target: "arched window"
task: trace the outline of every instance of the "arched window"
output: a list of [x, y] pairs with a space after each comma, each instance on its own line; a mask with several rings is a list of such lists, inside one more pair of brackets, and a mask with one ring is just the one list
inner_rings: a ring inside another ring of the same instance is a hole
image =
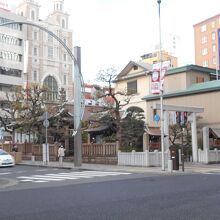
[[53, 76], [49, 76], [47, 77], [46, 77], [43, 84], [45, 85], [48, 91], [45, 94], [45, 99], [49, 101], [56, 101], [58, 97], [58, 85], [54, 77]]

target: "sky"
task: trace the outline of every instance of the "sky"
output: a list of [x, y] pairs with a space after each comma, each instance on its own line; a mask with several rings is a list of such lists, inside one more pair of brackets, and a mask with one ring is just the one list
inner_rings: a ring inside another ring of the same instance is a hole
[[[83, 77], [85, 82], [93, 83], [99, 70], [114, 67], [118, 73], [131, 61], [140, 61], [143, 54], [149, 53], [155, 51], [159, 44], [158, 5], [157, 0], [64, 0], [64, 11], [70, 15], [70, 22], [69, 27], [73, 32], [73, 45], [81, 47], [81, 59]], [[161, 0], [161, 28], [162, 48], [167, 51], [178, 57], [179, 66], [190, 64], [194, 64], [194, 36], [193, 25], [220, 13], [219, 8], [219, 0]], [[35, 0], [41, 5], [40, 12], [40, 18], [44, 20], [53, 9], [53, 0]], [[7, 0], [11, 5], [16, 5], [23, 0]], [[176, 50], [174, 48], [173, 37], [175, 37]]]

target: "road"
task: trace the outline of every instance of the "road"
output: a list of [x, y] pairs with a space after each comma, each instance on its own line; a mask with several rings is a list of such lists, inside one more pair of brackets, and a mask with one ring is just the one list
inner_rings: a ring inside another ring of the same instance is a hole
[[[214, 172], [187, 174], [180, 174], [165, 175], [121, 173], [114, 172], [109, 174], [101, 171], [92, 173], [82, 171], [80, 176], [78, 172], [74, 174], [72, 170], [65, 170], [18, 166], [14, 168], [0, 169], [0, 175], [15, 180], [16, 184], [5, 188], [0, 188], [0, 194], [1, 220], [40, 220], [87, 219], [102, 220], [109, 219], [144, 220], [171, 219], [214, 220], [219, 219], [220, 213], [219, 205], [220, 203], [220, 172]], [[62, 176], [62, 180], [56, 181], [50, 179], [60, 179]], [[44, 178], [45, 181], [35, 182]], [[37, 176], [38, 179], [32, 178]]]

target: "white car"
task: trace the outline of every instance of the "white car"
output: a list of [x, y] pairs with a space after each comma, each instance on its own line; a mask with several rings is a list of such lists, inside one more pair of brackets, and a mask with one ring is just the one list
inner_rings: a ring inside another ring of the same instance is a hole
[[15, 161], [14, 157], [10, 155], [10, 154], [5, 151], [1, 149], [0, 150], [0, 167], [14, 166], [15, 165]]

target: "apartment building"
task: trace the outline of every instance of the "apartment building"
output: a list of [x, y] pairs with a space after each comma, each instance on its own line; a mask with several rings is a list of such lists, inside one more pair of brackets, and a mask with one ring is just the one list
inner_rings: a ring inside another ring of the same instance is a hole
[[[24, 80], [23, 67], [23, 58], [24, 52], [23, 48], [24, 42], [27, 38], [27, 34], [25, 25], [15, 24], [11, 24], [9, 25], [0, 27], [0, 108], [4, 107], [6, 103], [6, 94], [14, 91], [15, 87], [23, 85]], [[8, 7], [6, 9], [2, 6], [0, 9], [0, 24], [15, 21], [24, 21], [24, 18], [15, 14], [10, 11]]]
[[[145, 54], [141, 56], [142, 60], [140, 61], [142, 62], [150, 64], [155, 64], [160, 62], [160, 51], [153, 51], [155, 52]], [[161, 53], [161, 57], [163, 61], [169, 61], [170, 63], [170, 67], [176, 68], [178, 65], [178, 58], [172, 55], [165, 51], [162, 51]]]
[[212, 17], [198, 23], [193, 26], [194, 28], [195, 51], [195, 64], [200, 66], [212, 68], [218, 68], [219, 70], [219, 55], [220, 47], [218, 39], [219, 39], [218, 33], [218, 29], [220, 29], [220, 14], [217, 15]]

